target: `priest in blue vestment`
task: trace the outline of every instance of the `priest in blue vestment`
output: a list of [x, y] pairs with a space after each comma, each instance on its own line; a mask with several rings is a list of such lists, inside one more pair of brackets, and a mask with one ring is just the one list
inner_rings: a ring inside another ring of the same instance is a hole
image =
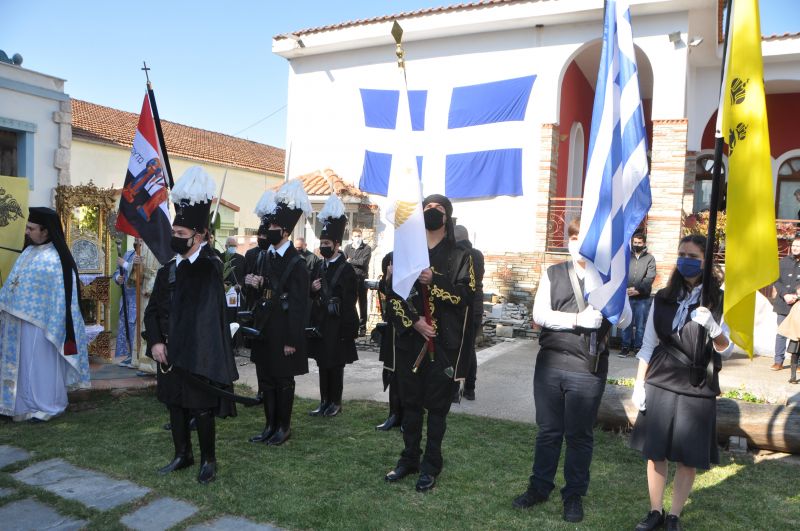
[[83, 319], [79, 307], [79, 278], [76, 264], [68, 248], [58, 215], [54, 210], [44, 207], [31, 207], [26, 228], [26, 247], [16, 262], [0, 292], [0, 415], [12, 416], [14, 420], [46, 421], [62, 413], [68, 405], [67, 388], [88, 388], [90, 384], [87, 344]]

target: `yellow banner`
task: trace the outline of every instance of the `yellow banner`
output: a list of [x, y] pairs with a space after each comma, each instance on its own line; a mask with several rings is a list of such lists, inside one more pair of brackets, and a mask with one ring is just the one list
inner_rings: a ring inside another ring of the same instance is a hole
[[724, 317], [731, 330], [731, 338], [752, 357], [755, 301], [755, 292], [778, 278], [778, 256], [770, 146], [764, 87], [758, 0], [735, 0], [733, 4], [725, 74], [721, 95], [722, 111], [721, 134], [729, 146], [728, 171]]
[[0, 287], [4, 283], [19, 254], [23, 247], [25, 231], [28, 215], [28, 196], [29, 186], [26, 178], [4, 176], [0, 175]]

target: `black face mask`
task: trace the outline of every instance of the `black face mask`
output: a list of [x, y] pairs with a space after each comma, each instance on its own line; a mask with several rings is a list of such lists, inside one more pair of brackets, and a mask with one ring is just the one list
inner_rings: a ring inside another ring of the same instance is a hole
[[170, 241], [170, 246], [173, 251], [180, 255], [184, 255], [192, 247], [194, 235], [189, 237], [185, 238], [178, 237], [173, 235]]
[[270, 245], [266, 238], [258, 237], [257, 240], [257, 244], [260, 250], [268, 250]]
[[283, 237], [283, 229], [267, 229], [267, 242], [271, 245], [275, 245], [281, 241]]
[[632, 246], [632, 250], [637, 253], [639, 253], [643, 251], [644, 250], [644, 246]]
[[444, 218], [445, 214], [434, 208], [424, 211], [424, 219], [426, 231], [427, 230], [433, 231], [441, 228], [444, 224]]
[[320, 249], [320, 253], [323, 257], [327, 259], [332, 257], [334, 253], [334, 248], [330, 246], [321, 246]]

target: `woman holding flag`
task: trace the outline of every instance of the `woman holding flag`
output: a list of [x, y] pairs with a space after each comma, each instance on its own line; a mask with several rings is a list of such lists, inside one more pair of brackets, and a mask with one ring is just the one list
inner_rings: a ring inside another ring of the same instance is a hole
[[[697, 234], [683, 237], [679, 245], [677, 263], [666, 287], [656, 294], [647, 322], [643, 344], [637, 356], [640, 360], [632, 400], [640, 412], [634, 426], [630, 444], [647, 459], [647, 473], [651, 510], [635, 529], [641, 531], [656, 529], [666, 524], [666, 529], [681, 530], [679, 518], [692, 487], [697, 469], [708, 470], [711, 464], [719, 464], [719, 453], [716, 440], [716, 398], [719, 394], [718, 372], [721, 367], [721, 359], [729, 357], [733, 347], [726, 324], [720, 324], [723, 307], [723, 295], [719, 279], [712, 274], [707, 307], [700, 304], [706, 238]], [[667, 479], [668, 461], [677, 462], [670, 513], [664, 515], [663, 498]]]

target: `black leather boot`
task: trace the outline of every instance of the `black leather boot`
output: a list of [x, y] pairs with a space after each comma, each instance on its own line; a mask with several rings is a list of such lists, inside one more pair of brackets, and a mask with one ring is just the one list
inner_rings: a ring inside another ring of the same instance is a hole
[[293, 383], [291, 386], [285, 387], [277, 390], [277, 407], [278, 429], [267, 442], [267, 444], [275, 446], [282, 444], [288, 440], [291, 434], [291, 429], [290, 429], [295, 387]]
[[274, 434], [277, 428], [276, 409], [276, 393], [274, 388], [266, 388], [262, 394], [265, 416], [265, 428], [261, 433], [249, 438], [249, 441], [255, 443], [264, 443]]
[[799, 354], [795, 353], [796, 354], [791, 354], [791, 371], [790, 378], [788, 382], [794, 384], [798, 384], [797, 376], [798, 358]]
[[215, 480], [216, 474], [215, 441], [215, 419], [211, 410], [199, 411], [195, 415], [201, 454], [201, 465], [197, 480], [200, 484], [207, 484]]
[[392, 383], [389, 387], [389, 417], [381, 424], [375, 427], [377, 430], [384, 431], [388, 431], [395, 427], [401, 426], [402, 419], [401, 410], [402, 410], [399, 396], [395, 388], [396, 384]]
[[163, 475], [192, 466], [194, 462], [192, 453], [189, 426], [189, 412], [183, 408], [177, 407], [169, 407], [171, 430], [175, 452], [173, 460], [168, 464], [158, 470], [158, 473]]
[[320, 394], [321, 398], [319, 406], [315, 409], [309, 412], [309, 416], [323, 416], [328, 407], [330, 406], [331, 402], [329, 398], [329, 385], [328, 383], [329, 379], [328, 370], [320, 367], [319, 372], [319, 378]]

